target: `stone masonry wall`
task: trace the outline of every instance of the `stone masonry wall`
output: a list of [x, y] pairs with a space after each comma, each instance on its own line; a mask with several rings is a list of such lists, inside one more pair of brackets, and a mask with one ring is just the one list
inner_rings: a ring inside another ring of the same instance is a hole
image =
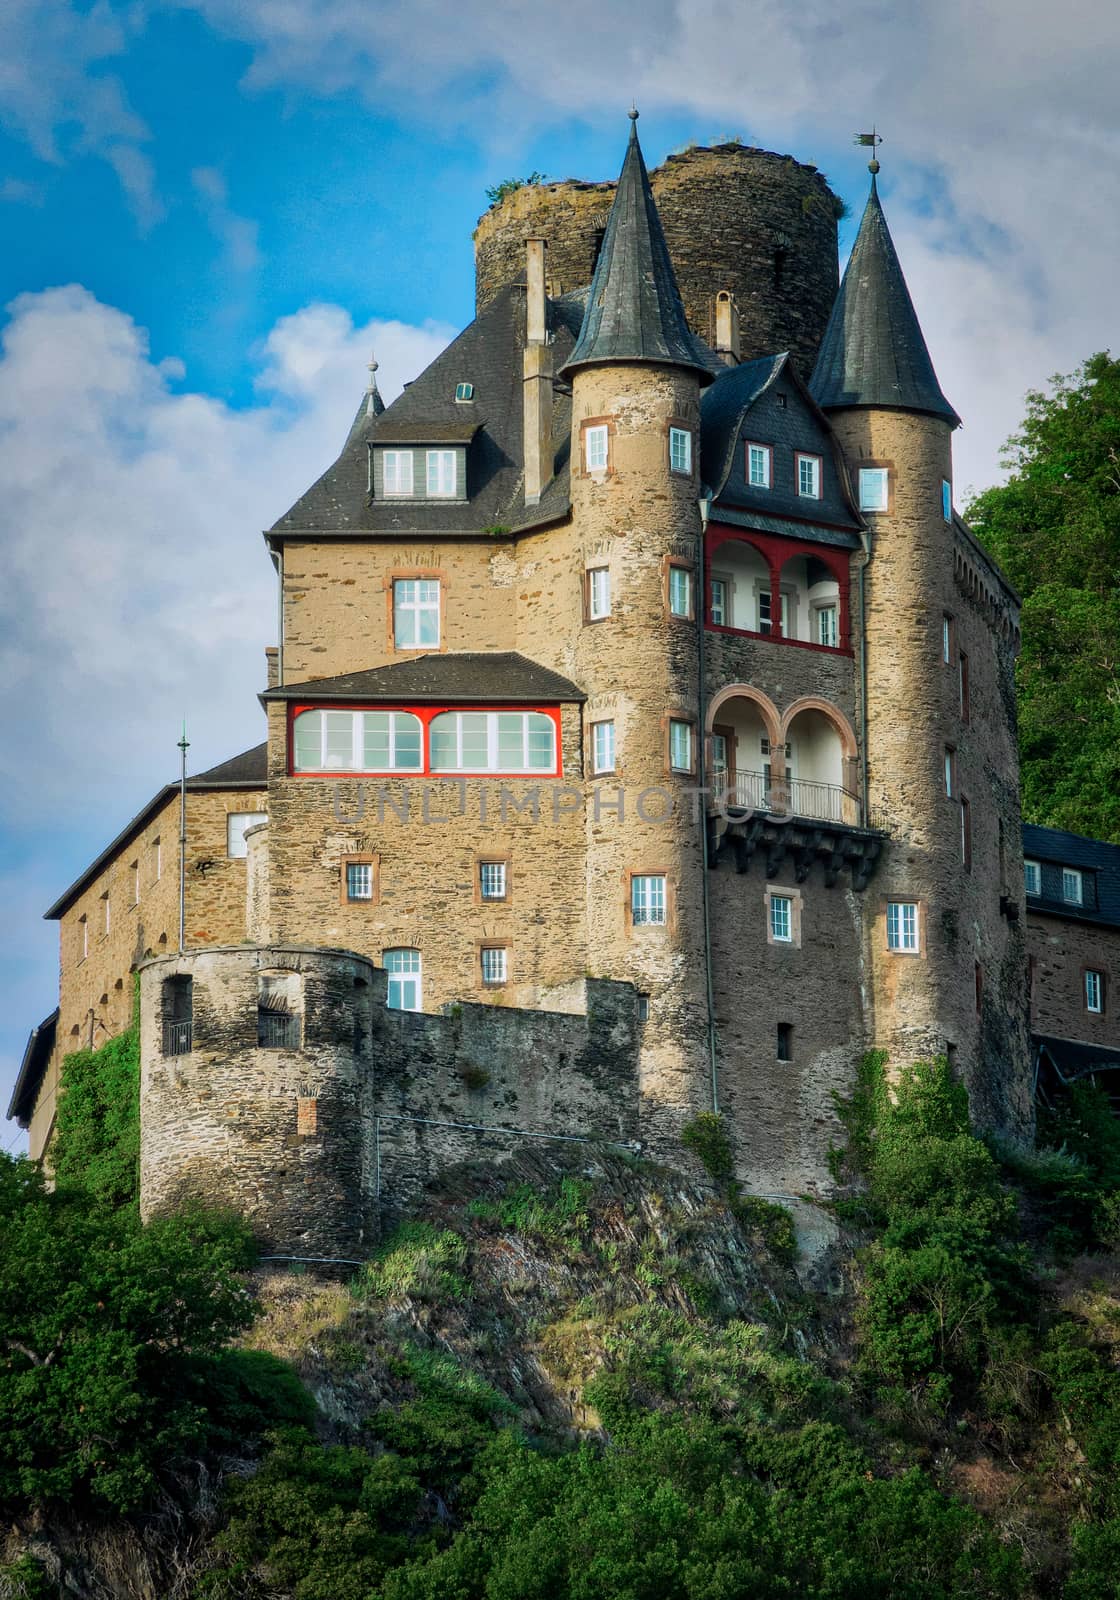
[[[1027, 917], [1027, 948], [1033, 964], [1033, 983], [1031, 993], [1031, 1025], [1034, 1032], [1120, 1050], [1120, 930], [1031, 911]], [[1085, 1005], [1084, 974], [1086, 967], [1104, 973], [1104, 1013], [1090, 1013]]]
[[[839, 203], [816, 168], [767, 151], [735, 144], [682, 151], [651, 172], [651, 182], [690, 325], [700, 337], [714, 344], [714, 295], [731, 290], [739, 307], [743, 359], [790, 349], [803, 375], [810, 374], [838, 288], [837, 223]], [[522, 187], [481, 217], [475, 235], [477, 308], [481, 310], [524, 269], [524, 238], [537, 235], [548, 239], [548, 277], [554, 294], [587, 285], [593, 273], [596, 233], [606, 227], [615, 184], [569, 181]]]

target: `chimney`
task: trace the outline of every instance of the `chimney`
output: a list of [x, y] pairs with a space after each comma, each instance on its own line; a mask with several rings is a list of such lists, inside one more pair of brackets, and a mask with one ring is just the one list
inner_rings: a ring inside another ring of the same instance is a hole
[[545, 239], [531, 238], [526, 241], [527, 259], [526, 341], [523, 368], [523, 424], [525, 503], [530, 506], [539, 503], [542, 491], [553, 475], [553, 352], [548, 340], [546, 314]]
[[729, 367], [740, 362], [740, 335], [738, 310], [730, 291], [724, 290], [717, 293], [715, 302], [716, 330], [715, 349]]

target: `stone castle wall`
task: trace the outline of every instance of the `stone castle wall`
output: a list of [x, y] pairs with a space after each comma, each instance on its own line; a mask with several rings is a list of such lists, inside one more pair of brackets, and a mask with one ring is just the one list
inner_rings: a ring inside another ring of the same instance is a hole
[[[674, 153], [649, 175], [691, 328], [710, 345], [715, 343], [714, 298], [722, 290], [731, 290], [739, 309], [743, 360], [789, 349], [804, 377], [810, 374], [838, 288], [837, 220], [841, 205], [816, 167], [756, 148], [729, 144]], [[521, 187], [481, 217], [475, 232], [477, 310], [482, 309], [524, 270], [524, 238], [534, 236], [548, 239], [547, 271], [553, 295], [588, 285], [593, 272], [597, 235], [605, 228], [616, 185], [568, 181]]]
[[[1031, 911], [1027, 925], [1027, 945], [1033, 971], [1031, 991], [1031, 1026], [1040, 1034], [1116, 1049], [1120, 1039], [1117, 1021], [1117, 1008], [1120, 1003], [1120, 930]], [[1091, 1014], [1085, 1005], [1084, 972], [1088, 968], [1104, 973], [1104, 1012]]]

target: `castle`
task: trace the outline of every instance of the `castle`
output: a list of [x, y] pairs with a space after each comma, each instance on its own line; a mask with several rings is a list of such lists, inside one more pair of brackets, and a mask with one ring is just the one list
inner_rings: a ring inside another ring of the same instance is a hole
[[1021, 828], [1015, 723], [1018, 597], [955, 510], [951, 444], [959, 418], [938, 384], [874, 181], [843, 282], [838, 282], [837, 200], [814, 167], [740, 145], [687, 151], [647, 174], [634, 114], [618, 185], [561, 183], [520, 187], [484, 216], [476, 233], [476, 320], [387, 408], [371, 378], [339, 458], [265, 536], [281, 588], [281, 637], [268, 655], [267, 744], [187, 782], [183, 946], [177, 948], [179, 791], [164, 788], [52, 908], [63, 946], [60, 1008], [32, 1033], [10, 1111], [32, 1129], [32, 1154], [48, 1151], [62, 1057], [128, 1026], [133, 969], [141, 974], [142, 1202], [148, 1213], [194, 1194], [240, 1206], [278, 1253], [356, 1260], [384, 1214], [450, 1162], [500, 1157], [523, 1139], [601, 1140], [670, 1157], [697, 1111], [723, 1112], [746, 1186], [777, 1198], [827, 1191], [835, 1106], [865, 1049], [884, 1048], [895, 1064], [947, 1053], [980, 1126], [1029, 1139], [1036, 1085], [1120, 1065], [1108, 980], [1120, 951], [1120, 849], [1043, 829]]

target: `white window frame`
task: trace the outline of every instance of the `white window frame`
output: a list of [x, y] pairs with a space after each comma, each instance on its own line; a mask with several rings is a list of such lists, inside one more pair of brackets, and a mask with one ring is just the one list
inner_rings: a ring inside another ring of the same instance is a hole
[[815, 609], [815, 615], [817, 638], [816, 642], [824, 648], [839, 648], [839, 603], [834, 601], [819, 605]]
[[[767, 588], [758, 590], [757, 606], [758, 618], [758, 632], [768, 637], [777, 637], [773, 629], [773, 595], [771, 590]], [[782, 639], [789, 637], [789, 608], [790, 594], [788, 590], [782, 589], [779, 594], [780, 602], [781, 634]], [[766, 621], [767, 626], [763, 627], [762, 605], [764, 597], [770, 614]]]
[[415, 1012], [422, 1011], [422, 955], [418, 949], [407, 947], [390, 947], [382, 951], [382, 964], [388, 975], [386, 1004], [387, 1008]]
[[374, 862], [346, 861], [344, 865], [345, 877], [345, 896], [348, 903], [372, 902], [374, 898]]
[[[441, 585], [439, 579], [425, 578], [394, 578], [392, 595], [394, 647], [398, 649], [439, 649], [441, 634]], [[434, 617], [435, 635], [433, 639], [422, 639], [426, 621], [429, 625]]]
[[952, 489], [950, 481], [943, 479], [941, 487], [942, 516], [946, 523], [952, 523]]
[[671, 425], [669, 429], [669, 462], [671, 472], [692, 476], [692, 431]]
[[770, 894], [770, 932], [772, 942], [793, 944], [794, 940], [793, 925], [793, 897], [788, 895]]
[[[354, 710], [326, 706], [306, 708], [292, 722], [291, 769], [295, 774], [333, 771], [358, 772], [376, 771], [399, 772], [415, 775], [422, 773], [424, 762], [424, 731], [422, 721], [411, 712], [403, 711], [380, 712], [376, 707]], [[384, 768], [369, 768], [365, 766], [365, 732], [364, 719], [366, 715], [387, 715], [389, 719], [389, 765]], [[328, 717], [347, 717], [351, 718], [350, 735], [351, 764], [347, 766], [328, 765]], [[299, 739], [298, 725], [305, 717], [319, 716], [319, 764], [315, 766], [301, 765], [297, 758]], [[398, 738], [403, 722], [418, 724], [420, 734], [418, 759], [415, 765], [399, 765], [398, 760]]]
[[616, 758], [615, 724], [613, 719], [604, 719], [591, 723], [592, 746], [591, 752], [593, 776], [614, 771]]
[[589, 621], [601, 620], [611, 615], [611, 598], [610, 569], [606, 566], [587, 568], [587, 606]]
[[508, 950], [506, 946], [483, 945], [480, 950], [480, 965], [483, 987], [500, 987], [508, 981]]
[[861, 511], [872, 512], [887, 512], [889, 504], [889, 469], [884, 467], [859, 467], [859, 507]]
[[385, 449], [382, 458], [382, 472], [383, 494], [385, 498], [408, 498], [414, 496], [414, 453], [411, 449], [405, 450], [393, 450]]
[[916, 902], [889, 900], [886, 910], [887, 950], [896, 953], [918, 953], [920, 949], [920, 905]]
[[[728, 620], [729, 610], [728, 602], [730, 597], [730, 579], [712, 576], [711, 581], [710, 621], [715, 626], [731, 626]], [[720, 594], [717, 600], [717, 586]]]
[[[796, 486], [798, 496], [818, 500], [822, 499], [822, 458], [816, 454], [805, 452], [795, 452], [795, 464]], [[809, 478], [810, 488], [803, 487], [805, 480], [802, 468], [810, 467]]]
[[1104, 1008], [1104, 977], [1101, 971], [1094, 969], [1084, 969], [1084, 995], [1086, 1010], [1090, 1013], [1103, 1016]]
[[633, 926], [665, 925], [667, 921], [667, 880], [664, 874], [634, 874], [631, 878], [631, 918]]
[[455, 394], [454, 398], [457, 403], [465, 403], [473, 400], [474, 396], [474, 387], [473, 383], [463, 381], [456, 384]]
[[248, 848], [244, 835], [247, 829], [267, 821], [267, 812], [253, 811], [227, 813], [227, 857], [235, 859], [248, 857]]
[[1084, 904], [1084, 879], [1083, 874], [1080, 870], [1062, 866], [1061, 873], [1061, 889], [1063, 903], [1080, 906]]
[[670, 718], [669, 732], [670, 769], [675, 772], [688, 773], [693, 772], [693, 727], [689, 720]]
[[[772, 447], [747, 440], [746, 475], [748, 487], [770, 489], [772, 485]], [[756, 464], [759, 468], [758, 476], [755, 475]]]
[[453, 499], [458, 497], [458, 474], [457, 451], [453, 449], [427, 449], [426, 454], [426, 480], [427, 498], [432, 499], [438, 498]]
[[1030, 896], [1040, 896], [1042, 891], [1042, 880], [1041, 865], [1039, 861], [1030, 859], [1024, 859], [1024, 875], [1025, 893]]
[[[557, 762], [556, 723], [542, 711], [452, 711], [440, 713], [429, 722], [429, 766], [432, 773], [460, 773], [474, 775], [505, 772], [530, 775], [549, 775], [555, 773]], [[465, 715], [486, 717], [487, 761], [486, 766], [463, 766], [463, 719]], [[511, 765], [500, 762], [499, 717], [514, 717], [521, 718], [522, 765]], [[434, 745], [433, 730], [449, 716], [455, 719], [456, 764], [452, 766], [436, 765], [432, 750]], [[548, 726], [550, 733], [550, 756], [547, 765], [529, 765], [530, 719], [537, 716]]]
[[479, 863], [479, 897], [484, 902], [493, 902], [504, 901], [507, 897], [507, 863], [503, 861], [485, 861]]
[[[669, 567], [669, 575], [668, 586], [670, 615], [689, 620], [692, 615], [692, 573], [691, 568], [672, 562]], [[683, 608], [680, 604], [683, 590]]]
[[596, 424], [585, 428], [583, 442], [585, 471], [589, 473], [606, 472], [609, 468], [609, 427], [605, 424]]

